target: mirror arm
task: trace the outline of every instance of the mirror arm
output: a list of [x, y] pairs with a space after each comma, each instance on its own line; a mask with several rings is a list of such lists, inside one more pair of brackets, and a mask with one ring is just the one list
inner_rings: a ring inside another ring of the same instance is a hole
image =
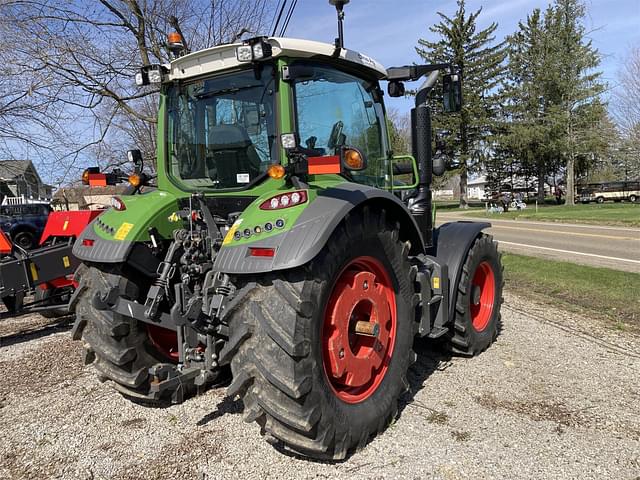
[[438, 79], [439, 75], [439, 71], [437, 70], [432, 72], [431, 72], [427, 78], [419, 88], [416, 94], [415, 105], [417, 107], [427, 103], [428, 97], [436, 83]]

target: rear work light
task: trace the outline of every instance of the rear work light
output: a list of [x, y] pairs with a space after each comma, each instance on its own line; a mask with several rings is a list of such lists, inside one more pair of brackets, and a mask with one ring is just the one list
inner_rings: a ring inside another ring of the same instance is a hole
[[263, 210], [275, 210], [292, 207], [307, 202], [307, 193], [304, 189], [303, 190], [295, 191], [277, 195], [263, 202], [259, 208]]

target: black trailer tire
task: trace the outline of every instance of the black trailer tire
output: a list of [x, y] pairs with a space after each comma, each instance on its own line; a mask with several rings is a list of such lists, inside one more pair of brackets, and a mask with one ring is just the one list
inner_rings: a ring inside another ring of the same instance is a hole
[[117, 288], [120, 296], [132, 300], [138, 298], [138, 286], [120, 273], [109, 273], [95, 267], [91, 267], [83, 273], [81, 289], [75, 309], [77, 323], [83, 326], [81, 331], [82, 339], [85, 343], [85, 358], [88, 363], [95, 359], [94, 366], [101, 381], [113, 380], [117, 390], [128, 398], [150, 404], [166, 404], [165, 398], [157, 402], [147, 398], [150, 386], [149, 368], [159, 363], [169, 363], [169, 360], [156, 350], [150, 342], [145, 324], [130, 317], [107, 310], [98, 310], [93, 303], [93, 298], [97, 293], [104, 294], [112, 288]]
[[[230, 361], [234, 379], [228, 391], [229, 396], [241, 395], [245, 408], [245, 422], [256, 421], [267, 435], [279, 445], [300, 454], [315, 458], [342, 459], [350, 452], [363, 446], [374, 436], [385, 429], [396, 415], [398, 397], [409, 387], [406, 378], [407, 369], [415, 360], [412, 345], [418, 324], [415, 320], [415, 271], [408, 262], [409, 243], [399, 240], [399, 226], [386, 218], [384, 210], [369, 211], [366, 207], [362, 212], [350, 214], [336, 230], [316, 258], [306, 265], [294, 270], [252, 280], [246, 287], [252, 289], [230, 319], [230, 339], [220, 355], [222, 364]], [[372, 345], [383, 359], [384, 370], [369, 369], [366, 375], [348, 385], [357, 375], [356, 369], [367, 364], [357, 358], [363, 351], [363, 337], [352, 332], [353, 318], [386, 318], [384, 311], [390, 312]], [[347, 288], [360, 293], [372, 306], [371, 317], [359, 317], [361, 301], [340, 303]], [[387, 281], [392, 283], [395, 311], [377, 295], [383, 293], [390, 299]], [[349, 360], [342, 377], [336, 377], [336, 370], [343, 367], [337, 357]], [[369, 278], [375, 287], [368, 298], [365, 278]]]
[[32, 250], [35, 246], [35, 235], [32, 231], [26, 230], [21, 230], [16, 233], [13, 237], [13, 243], [18, 246], [26, 250]]
[[477, 355], [487, 349], [496, 338], [501, 327], [501, 316], [500, 311], [503, 299], [502, 294], [504, 284], [503, 269], [501, 261], [501, 256], [491, 235], [482, 234], [477, 237], [468, 253], [462, 269], [461, 277], [457, 287], [457, 295], [455, 309], [455, 318], [447, 342], [449, 350], [458, 355], [469, 356]]
[[638, 197], [634, 194], [633, 194], [629, 196], [629, 201], [632, 203], [636, 203], [638, 199]]
[[605, 198], [600, 196], [596, 198], [596, 202], [599, 204], [603, 204], [605, 200]]

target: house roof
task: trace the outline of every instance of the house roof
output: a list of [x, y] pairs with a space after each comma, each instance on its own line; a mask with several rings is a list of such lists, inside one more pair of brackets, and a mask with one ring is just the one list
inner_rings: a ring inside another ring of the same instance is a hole
[[35, 173], [35, 168], [30, 160], [0, 160], [0, 178], [7, 180], [12, 180], [17, 177], [26, 173], [29, 169], [30, 166]]

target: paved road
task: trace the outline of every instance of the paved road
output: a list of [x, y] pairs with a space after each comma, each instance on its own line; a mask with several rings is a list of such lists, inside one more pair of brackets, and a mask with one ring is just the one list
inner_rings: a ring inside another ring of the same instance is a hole
[[[496, 217], [488, 220], [493, 224], [490, 232], [500, 242], [501, 250], [546, 258], [564, 260], [588, 265], [605, 267], [640, 273], [640, 229], [634, 228], [569, 224], [520, 220], [502, 220]], [[437, 216], [439, 224], [450, 221], [463, 220], [471, 220], [488, 221], [482, 218], [473, 219], [457, 213], [439, 212]]]

